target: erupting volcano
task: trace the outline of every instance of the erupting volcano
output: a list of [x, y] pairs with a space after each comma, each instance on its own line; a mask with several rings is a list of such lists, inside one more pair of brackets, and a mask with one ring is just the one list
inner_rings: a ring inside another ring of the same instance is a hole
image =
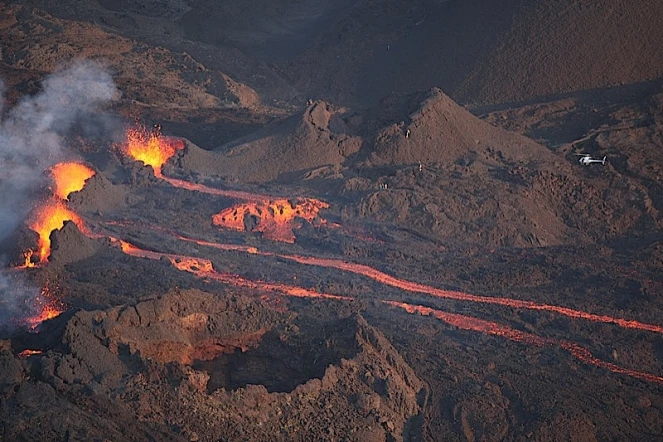
[[142, 128], [133, 128], [128, 130], [126, 136], [127, 140], [122, 149], [124, 153], [136, 160], [142, 162], [147, 166], [152, 166], [155, 176], [162, 178], [162, 166], [179, 150], [184, 149], [184, 144], [181, 140], [162, 136], [158, 131], [153, 131], [149, 132]]
[[242, 204], [225, 209], [213, 216], [213, 224], [225, 228], [240, 231], [251, 230], [251, 223], [254, 224], [253, 231], [262, 232], [264, 238], [291, 243], [295, 242], [294, 229], [299, 228], [298, 219], [311, 223], [325, 224], [325, 220], [319, 217], [319, 210], [330, 207], [327, 203], [311, 198], [301, 198], [294, 201], [283, 199]]
[[86, 180], [95, 175], [94, 171], [83, 164], [74, 162], [69, 162], [65, 163], [59, 163], [51, 167], [50, 172], [54, 181], [54, 194], [65, 201], [72, 192], [80, 191], [84, 188]]
[[[40, 264], [45, 262], [50, 254], [50, 235], [55, 230], [61, 229], [64, 225], [65, 221], [73, 221], [81, 231], [85, 232], [86, 228], [81, 218], [75, 213], [66, 207], [62, 202], [56, 200], [52, 200], [36, 210], [32, 216], [32, 220], [29, 224], [30, 228], [39, 235], [38, 246], [39, 251], [38, 255]], [[32, 255], [29, 251], [26, 255], [26, 264]]]

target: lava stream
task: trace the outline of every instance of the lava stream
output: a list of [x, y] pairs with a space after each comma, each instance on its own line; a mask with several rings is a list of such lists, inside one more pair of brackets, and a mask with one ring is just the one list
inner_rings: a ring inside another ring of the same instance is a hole
[[69, 162], [65, 163], [59, 163], [49, 168], [54, 181], [54, 192], [59, 198], [67, 200], [71, 193], [82, 190], [84, 188], [86, 180], [95, 175], [94, 171], [83, 164], [74, 162]]
[[282, 293], [288, 296], [306, 298], [320, 298], [338, 300], [352, 301], [354, 299], [349, 297], [316, 292], [310, 289], [278, 283], [270, 283], [259, 281], [249, 281], [237, 275], [226, 273], [220, 273], [215, 270], [210, 260], [199, 258], [172, 254], [162, 253], [141, 249], [127, 242], [119, 240], [121, 248], [124, 253], [132, 256], [158, 260], [165, 256], [177, 269], [189, 272], [199, 277], [212, 279], [220, 282], [237, 286], [266, 291], [274, 291]]
[[514, 329], [505, 325], [481, 319], [453, 313], [446, 312], [423, 306], [393, 301], [383, 301], [385, 304], [401, 308], [412, 314], [416, 313], [426, 316], [430, 315], [460, 329], [476, 331], [492, 335], [499, 336], [515, 341], [542, 347], [559, 347], [569, 352], [572, 356], [585, 363], [606, 369], [612, 372], [626, 375], [643, 380], [663, 384], [663, 377], [625, 368], [612, 363], [601, 360], [592, 355], [590, 351], [578, 344], [568, 341], [560, 341], [550, 338], [546, 338]]
[[270, 198], [269, 196], [239, 191], [225, 190], [213, 188], [203, 185], [164, 176], [162, 172], [163, 165], [179, 150], [184, 149], [184, 144], [182, 140], [163, 136], [157, 131], [149, 132], [142, 128], [132, 128], [127, 131], [126, 136], [127, 142], [120, 148], [124, 153], [135, 160], [153, 168], [155, 176], [166, 181], [175, 187], [236, 199], [257, 202]]
[[27, 349], [22, 351], [17, 355], [22, 358], [28, 357], [34, 355], [39, 355], [43, 353], [43, 351], [39, 350], [37, 350]]
[[271, 197], [267, 195], [255, 194], [247, 192], [232, 190], [225, 190], [206, 186], [201, 184], [193, 183], [183, 180], [167, 177], [161, 174], [159, 178], [163, 179], [175, 187], [193, 191], [231, 198], [233, 199], [249, 201], [260, 202]]
[[[634, 320], [630, 320], [603, 315], [599, 315], [564, 307], [537, 303], [533, 301], [475, 295], [462, 292], [445, 290], [397, 278], [366, 265], [330, 258], [323, 258], [281, 254], [270, 252], [261, 252], [254, 248], [251, 253], [267, 256], [273, 256], [297, 262], [302, 264], [333, 268], [365, 276], [384, 284], [407, 291], [425, 294], [440, 298], [505, 306], [509, 307], [552, 312], [564, 315], [572, 318], [614, 324], [624, 328], [637, 329], [663, 334], [663, 327], [644, 323]], [[222, 249], [226, 246], [179, 236], [178, 238], [203, 245]]]

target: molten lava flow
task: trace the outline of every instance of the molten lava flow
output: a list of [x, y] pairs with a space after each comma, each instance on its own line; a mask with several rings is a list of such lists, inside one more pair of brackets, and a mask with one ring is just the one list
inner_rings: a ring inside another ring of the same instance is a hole
[[[480, 296], [461, 292], [445, 290], [397, 278], [365, 265], [329, 258], [322, 258], [261, 252], [254, 248], [249, 253], [259, 254], [263, 256], [273, 256], [297, 262], [301, 264], [312, 265], [341, 270], [365, 276], [384, 284], [407, 291], [425, 294], [440, 298], [505, 306], [509, 307], [552, 312], [564, 315], [573, 318], [615, 324], [624, 328], [636, 329], [663, 334], [663, 327], [646, 323], [603, 315], [599, 315], [558, 306], [537, 303], [533, 301], [529, 301], [498, 297]], [[196, 243], [200, 245], [224, 249], [231, 247], [235, 250], [242, 250], [236, 246], [229, 246], [212, 243], [179, 236], [180, 239]]]
[[319, 210], [330, 207], [327, 203], [311, 198], [302, 198], [293, 203], [285, 199], [243, 204], [228, 208], [213, 216], [213, 224], [224, 228], [241, 231], [246, 231], [245, 220], [252, 217], [258, 225], [252, 230], [263, 233], [263, 237], [274, 240], [295, 243], [294, 229], [298, 227], [297, 220], [301, 219], [311, 223], [316, 220], [322, 224], [326, 220], [319, 218]]
[[162, 177], [162, 166], [179, 150], [184, 149], [184, 144], [181, 140], [164, 137], [159, 134], [154, 132], [149, 133], [145, 130], [136, 128], [128, 130], [127, 135], [127, 141], [123, 148], [124, 153], [141, 162], [152, 167], [154, 171], [155, 176]]
[[26, 322], [33, 330], [35, 328], [41, 323], [46, 320], [55, 318], [63, 312], [63, 305], [58, 301], [56, 296], [52, 292], [48, 285], [47, 285], [36, 298], [35, 302], [35, 306], [39, 312], [39, 313], [34, 316], [27, 319]]
[[511, 340], [541, 347], [552, 346], [560, 347], [582, 362], [606, 369], [615, 373], [619, 373], [650, 382], [663, 383], [663, 377], [628, 369], [599, 359], [593, 356], [590, 351], [575, 343], [568, 341], [558, 341], [554, 339], [542, 337], [514, 329], [510, 327], [490, 321], [458, 314], [450, 313], [423, 306], [393, 301], [382, 301], [386, 304], [403, 309], [409, 313], [417, 313], [426, 316], [430, 315], [460, 329], [476, 331], [506, 338]]
[[186, 256], [162, 253], [141, 249], [125, 241], [119, 240], [120, 246], [123, 252], [131, 256], [146, 258], [156, 260], [166, 257], [177, 269], [191, 273], [199, 277], [211, 279], [224, 283], [236, 286], [249, 288], [257, 290], [279, 292], [288, 296], [306, 298], [319, 298], [350, 301], [354, 298], [330, 294], [316, 292], [313, 290], [285, 284], [275, 283], [270, 283], [259, 281], [249, 281], [237, 275], [226, 273], [220, 273], [215, 270], [211, 261], [206, 259]]
[[335, 259], [308, 257], [293, 255], [282, 255], [278, 254], [274, 256], [306, 264], [334, 268], [366, 276], [384, 284], [389, 285], [407, 291], [427, 294], [435, 297], [456, 300], [498, 305], [516, 308], [553, 312], [577, 319], [582, 319], [596, 322], [611, 323], [626, 328], [638, 329], [663, 334], [663, 327], [656, 325], [648, 324], [633, 320], [629, 320], [603, 315], [599, 315], [558, 306], [538, 303], [531, 301], [498, 297], [480, 296], [461, 292], [445, 290], [397, 278], [365, 265], [353, 263]]
[[270, 196], [265, 195], [233, 190], [224, 190], [182, 180], [168, 177], [161, 175], [160, 177], [175, 187], [182, 188], [188, 190], [193, 191], [231, 198], [233, 199], [259, 202], [270, 198]]
[[29, 227], [39, 235], [39, 262], [45, 262], [50, 253], [50, 235], [52, 231], [60, 229], [64, 226], [64, 221], [73, 221], [83, 233], [87, 231], [81, 218], [76, 214], [64, 206], [62, 202], [58, 201], [52, 201], [37, 210]]
[[67, 163], [60, 163], [53, 166], [50, 170], [54, 180], [54, 194], [63, 199], [67, 199], [72, 192], [83, 190], [86, 180], [95, 175], [94, 171], [81, 163], [71, 162]]
[[32, 260], [33, 254], [34, 256], [34, 252], [33, 250], [29, 250], [23, 253], [24, 262], [25, 263], [15, 268], [17, 268], [22, 269], [35, 267], [35, 263]]

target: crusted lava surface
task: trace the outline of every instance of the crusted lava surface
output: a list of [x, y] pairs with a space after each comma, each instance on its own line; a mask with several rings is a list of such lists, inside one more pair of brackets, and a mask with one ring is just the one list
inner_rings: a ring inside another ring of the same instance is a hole
[[[0, 282], [0, 440], [344, 441], [663, 440], [663, 105], [660, 8], [654, 0], [596, 2], [518, 1], [498, 9], [485, 1], [244, 1], [80, 1], [48, 2], [37, 0], [0, 4], [0, 31], [4, 35], [0, 66], [6, 94], [5, 114], [53, 86], [47, 75], [77, 58], [96, 58], [117, 84], [118, 96], [101, 112], [48, 135], [66, 145], [63, 156], [33, 175], [37, 184], [24, 194], [32, 208], [0, 241], [4, 267]], [[19, 161], [2, 153], [1, 192]], [[4, 121], [0, 147], [19, 138]], [[580, 165], [580, 153], [606, 159], [605, 164]], [[647, 63], [633, 64], [635, 41]]]

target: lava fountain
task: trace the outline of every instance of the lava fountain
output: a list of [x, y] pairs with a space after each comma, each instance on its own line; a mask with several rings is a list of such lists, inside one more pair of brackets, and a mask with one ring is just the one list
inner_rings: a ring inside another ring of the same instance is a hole
[[64, 163], [58, 163], [49, 169], [54, 181], [54, 194], [60, 198], [66, 200], [71, 193], [82, 190], [84, 188], [86, 180], [95, 175], [94, 171], [83, 164], [75, 162], [68, 162]]
[[[53, 200], [36, 210], [29, 225], [31, 229], [39, 235], [38, 245], [39, 251], [39, 263], [45, 262], [50, 254], [51, 247], [50, 234], [55, 230], [61, 229], [64, 225], [64, 221], [73, 221], [82, 232], [88, 232], [82, 220], [77, 214], [70, 210], [60, 201]], [[29, 261], [30, 252], [25, 261]]]
[[294, 229], [301, 227], [297, 220], [302, 220], [312, 223], [316, 221], [320, 224], [325, 224], [325, 220], [319, 217], [319, 210], [330, 207], [327, 203], [311, 198], [300, 198], [294, 201], [283, 199], [262, 201], [255, 203], [240, 204], [226, 209], [213, 216], [213, 224], [225, 228], [240, 231], [247, 230], [246, 221], [252, 219], [256, 225], [252, 231], [261, 232], [265, 238], [278, 241], [295, 243]]
[[136, 160], [142, 162], [147, 166], [152, 166], [155, 176], [163, 179], [162, 170], [162, 166], [179, 150], [184, 149], [184, 143], [180, 140], [162, 136], [157, 132], [149, 132], [141, 128], [128, 129], [126, 136], [127, 140], [122, 149], [124, 153]]

